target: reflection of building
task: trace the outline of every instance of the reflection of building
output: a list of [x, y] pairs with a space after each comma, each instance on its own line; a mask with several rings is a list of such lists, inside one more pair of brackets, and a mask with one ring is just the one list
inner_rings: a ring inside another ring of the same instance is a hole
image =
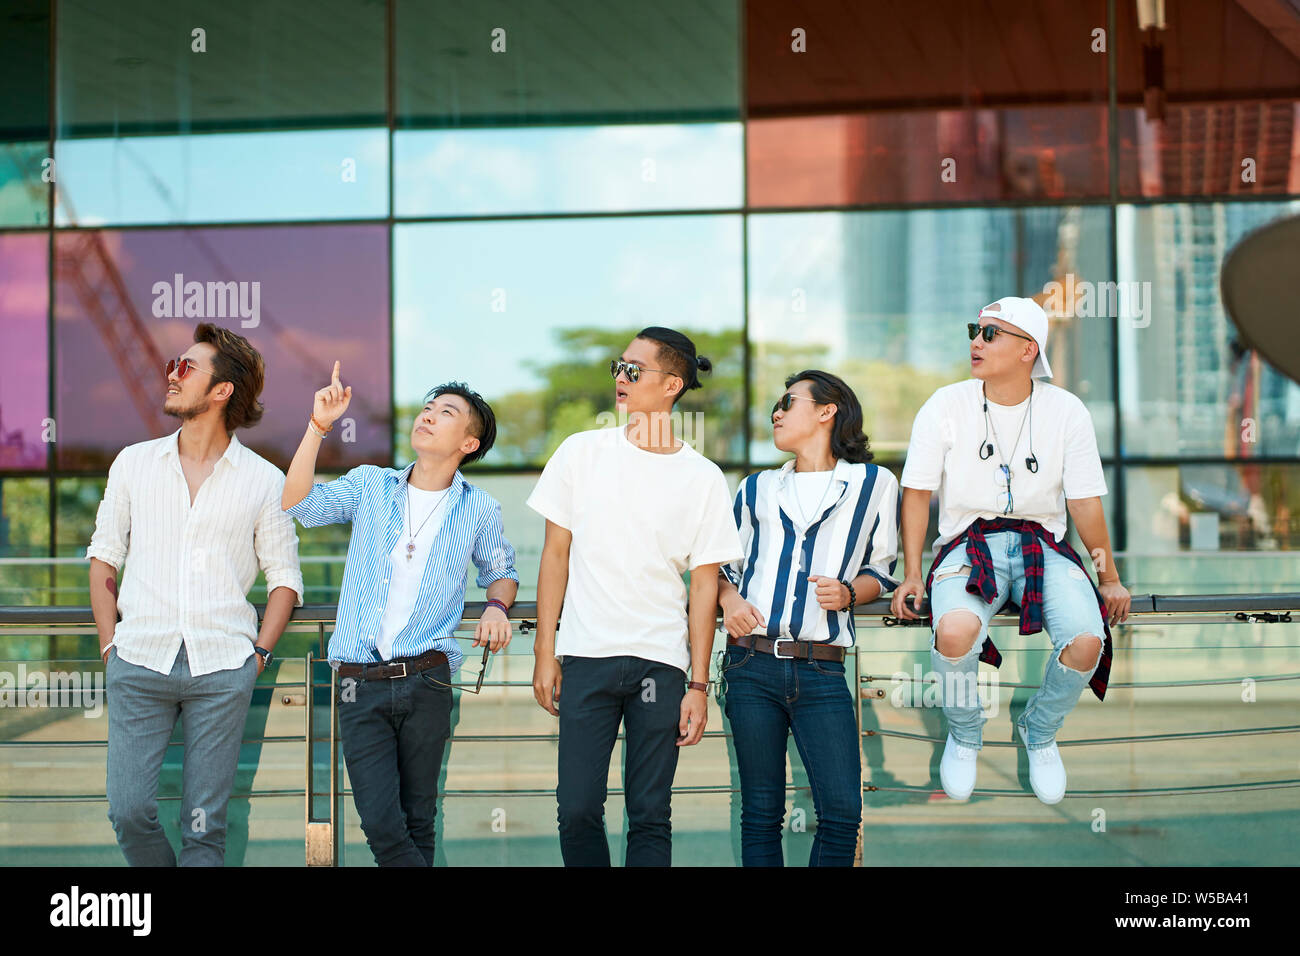
[[1265, 365], [1250, 409], [1242, 408], [1242, 391], [1248, 379], [1237, 373], [1230, 358], [1236, 334], [1221, 305], [1218, 276], [1224, 256], [1246, 233], [1277, 217], [1277, 209], [1265, 204], [1173, 204], [1126, 211], [1120, 222], [1120, 280], [1151, 281], [1154, 293], [1148, 328], [1136, 328], [1127, 322], [1120, 322], [1122, 362], [1134, 371], [1126, 379], [1122, 399], [1127, 414], [1126, 441], [1131, 451], [1169, 450], [1170, 436], [1175, 436], [1177, 451], [1215, 455], [1236, 453], [1225, 436], [1240, 431], [1241, 421], [1225, 422], [1225, 407], [1257, 419], [1259, 441], [1275, 451], [1293, 451], [1300, 432], [1300, 418], [1288, 404], [1289, 390], [1287, 382]]

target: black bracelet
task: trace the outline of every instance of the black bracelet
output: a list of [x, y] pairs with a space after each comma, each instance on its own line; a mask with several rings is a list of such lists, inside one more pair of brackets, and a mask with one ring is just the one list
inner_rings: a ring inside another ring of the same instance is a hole
[[842, 581], [840, 583], [844, 584], [849, 591], [850, 595], [850, 600], [847, 606], [840, 610], [851, 610], [856, 604], [856, 593], [852, 584], [848, 581]]

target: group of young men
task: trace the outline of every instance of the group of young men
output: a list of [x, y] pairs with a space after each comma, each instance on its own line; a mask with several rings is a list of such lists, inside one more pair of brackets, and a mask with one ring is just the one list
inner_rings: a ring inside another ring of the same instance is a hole
[[[538, 704], [559, 720], [557, 826], [565, 865], [609, 865], [604, 813], [612, 749], [622, 726], [628, 865], [671, 863], [670, 796], [681, 747], [699, 743], [706, 726], [710, 660], [719, 611], [727, 634], [719, 681], [740, 778], [743, 864], [782, 865], [786, 745], [791, 732], [809, 775], [817, 820], [810, 864], [851, 865], [862, 814], [859, 738], [843, 659], [854, 643], [854, 608], [892, 590], [894, 614], [915, 619], [927, 593], [933, 622], [932, 666], [950, 728], [940, 768], [944, 791], [957, 801], [973, 793], [983, 718], [974, 686], [978, 660], [1001, 661], [986, 633], [991, 617], [1008, 600], [1019, 607], [1021, 634], [1046, 629], [1054, 646], [1039, 688], [1019, 718], [1034, 792], [1046, 804], [1062, 799], [1067, 780], [1054, 737], [1086, 684], [1103, 697], [1112, 656], [1109, 625], [1127, 617], [1129, 597], [1116, 575], [1099, 496], [1106, 492], [1090, 418], [1080, 399], [1047, 383], [1047, 317], [1033, 300], [1009, 297], [987, 306], [969, 326], [972, 379], [939, 389], [918, 412], [900, 484], [904, 578], [895, 577], [900, 521], [899, 481], [872, 462], [860, 402], [844, 380], [818, 369], [791, 374], [772, 411], [774, 445], [792, 458], [782, 467], [747, 476], [732, 499], [720, 469], [673, 433], [671, 409], [712, 367], [681, 332], [655, 326], [641, 331], [609, 366], [624, 426], [573, 433], [553, 453], [526, 503], [546, 521], [538, 579], [533, 688]], [[107, 782], [109, 814], [125, 858], [135, 866], [178, 862], [156, 814], [159, 772], [176, 719], [184, 721], [181, 865], [221, 865], [226, 812], [252, 689], [303, 592], [294, 525], [352, 524], [329, 659], [336, 671], [342, 745], [362, 829], [378, 865], [432, 865], [438, 781], [450, 725], [452, 678], [463, 656], [452, 634], [462, 620], [469, 563], [488, 596], [472, 642], [496, 652], [509, 643], [518, 576], [498, 502], [460, 473], [492, 448], [497, 428], [490, 405], [460, 382], [432, 388], [410, 427], [414, 463], [401, 470], [363, 464], [331, 482], [313, 482], [317, 453], [352, 399], [336, 362], [330, 384], [317, 391], [303, 438], [286, 475], [239, 443], [235, 432], [261, 418], [262, 358], [242, 336], [204, 322], [184, 355], [168, 363], [165, 412], [182, 419], [176, 434], [125, 448], [113, 463], [89, 548], [91, 597], [110, 695]], [[939, 551], [923, 581], [922, 554], [934, 491], [939, 494]], [[1098, 584], [1065, 539], [1067, 511], [1098, 569]], [[260, 567], [269, 598], [261, 626], [247, 596]]]

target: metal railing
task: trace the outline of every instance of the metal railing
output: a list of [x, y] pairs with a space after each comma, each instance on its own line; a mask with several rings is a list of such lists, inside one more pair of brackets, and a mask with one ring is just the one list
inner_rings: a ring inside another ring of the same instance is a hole
[[[287, 706], [304, 705], [302, 735], [257, 736], [244, 743], [303, 743], [305, 756], [303, 787], [233, 793], [232, 799], [273, 796], [303, 796], [306, 865], [338, 865], [344, 800], [351, 788], [341, 787], [336, 682], [333, 669], [327, 667], [328, 629], [335, 622], [336, 605], [306, 605], [294, 609], [288, 629], [314, 628], [316, 647], [301, 658], [278, 658], [281, 667], [288, 660], [302, 660], [304, 681], [279, 682], [277, 668], [271, 682], [272, 694]], [[1173, 595], [1134, 595], [1131, 612], [1134, 623], [1219, 624], [1227, 627], [1259, 623], [1292, 623], [1292, 614], [1300, 610], [1300, 593]], [[8, 650], [14, 638], [46, 638], [93, 633], [93, 618], [89, 607], [0, 606], [0, 666], [32, 662], [13, 659]], [[1077, 747], [1127, 743], [1148, 744], [1182, 740], [1291, 734], [1300, 732], [1300, 723], [1271, 726], [1095, 738], [1060, 742], [1062, 746]], [[1300, 779], [1278, 779], [1243, 783], [1134, 790], [1070, 790], [1070, 796], [1109, 797], [1149, 797], [1300, 788]], [[1166, 688], [1300, 680], [1300, 673], [1222, 676], [1188, 681], [1111, 682], [1109, 688]], [[856, 628], [917, 628], [922, 648], [929, 648], [929, 630], [926, 618], [906, 623], [891, 617], [888, 600], [881, 599], [856, 609]], [[861, 641], [853, 653], [859, 700], [884, 699], [882, 682], [914, 679], [862, 672]], [[445, 797], [554, 797], [554, 789], [452, 789], [439, 791]], [[0, 794], [0, 803], [107, 802], [104, 793], [55, 795]], [[558, 734], [452, 734], [448, 742], [537, 742], [558, 740]], [[106, 740], [0, 740], [0, 748], [107, 747]], [[894, 730], [862, 729], [862, 705], [856, 707], [859, 738], [886, 737], [941, 745], [945, 738]], [[517, 639], [535, 630], [536, 603], [522, 602], [510, 609]], [[878, 792], [930, 794], [935, 791], [922, 787], [876, 785], [867, 779], [867, 762], [863, 761], [863, 796]], [[674, 786], [673, 793], [737, 793], [738, 788], [728, 785]], [[329, 689], [328, 729], [317, 727], [316, 691]], [[467, 603], [459, 631], [472, 630], [485, 604]], [[530, 682], [518, 680], [481, 681], [484, 688], [532, 687]], [[328, 745], [328, 766], [324, 771], [312, 756], [316, 744]], [[1030, 792], [980, 789], [975, 795], [1029, 797]], [[995, 616], [991, 626], [1015, 625], [1017, 618], [1006, 613]], [[47, 662], [99, 664], [98, 660], [43, 658]], [[1034, 689], [1034, 684], [1000, 682], [999, 687]], [[704, 732], [705, 738], [729, 738], [724, 729]], [[986, 747], [1015, 747], [1013, 742], [988, 741]], [[323, 798], [327, 809], [320, 813], [317, 798]], [[610, 795], [622, 794], [621, 788], [609, 788]], [[787, 790], [807, 789], [788, 785]]]

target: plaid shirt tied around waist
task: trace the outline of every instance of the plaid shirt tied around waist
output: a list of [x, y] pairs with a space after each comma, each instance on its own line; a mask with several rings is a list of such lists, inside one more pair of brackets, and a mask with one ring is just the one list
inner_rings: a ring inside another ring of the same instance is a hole
[[[1020, 533], [1025, 575], [1023, 607], [1008, 599], [1002, 603], [1019, 612], [1019, 633], [1027, 635], [1043, 631], [1043, 609], [1044, 543], [1070, 560], [1083, 571], [1097, 598], [1105, 633], [1101, 659], [1088, 684], [1098, 699], [1104, 701], [1113, 659], [1113, 645], [1105, 602], [1079, 556], [1066, 540], [1058, 541], [1038, 523], [1019, 518], [976, 519], [966, 530], [940, 549], [931, 566], [925, 585], [928, 600], [935, 571], [947, 555], [964, 541], [971, 570], [966, 586], [967, 592], [979, 595], [986, 603], [993, 604], [998, 595], [993, 563], [985, 535], [1002, 531], [1012, 531]], [[979, 659], [999, 668], [1003, 658], [990, 638], [985, 636]]]

